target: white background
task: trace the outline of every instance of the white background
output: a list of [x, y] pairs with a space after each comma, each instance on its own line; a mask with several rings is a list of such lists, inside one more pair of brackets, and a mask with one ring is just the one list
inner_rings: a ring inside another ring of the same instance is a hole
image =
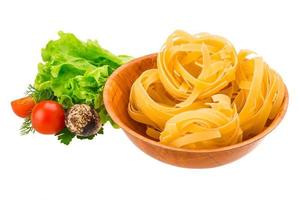
[[[299, 187], [300, 183], [299, 115], [299, 98], [300, 77], [299, 73], [300, 41], [299, 21], [300, 13], [297, 1], [211, 1], [192, 1], [186, 0], [155, 3], [155, 1], [99, 1], [54, 1], [25, 1], [3, 0], [0, 4], [0, 83], [1, 90], [0, 105], [0, 200], [20, 199], [25, 200], [84, 199], [88, 200], [99, 199], [250, 199], [300, 199]], [[158, 51], [166, 37], [176, 29], [182, 29], [191, 33], [208, 32], [221, 35], [229, 39], [238, 50], [244, 48], [252, 49], [261, 54], [270, 65], [281, 74], [289, 89], [290, 101], [288, 113], [280, 125], [250, 154], [231, 164], [216, 168], [195, 170], [173, 167], [150, 158], [135, 147], [121, 130], [115, 130], [107, 125], [104, 136], [98, 136], [94, 141], [75, 141], [69, 146], [62, 145], [52, 136], [36, 135], [20, 136], [18, 129], [23, 121], [13, 114], [10, 107], [10, 101], [23, 95], [27, 85], [33, 82], [37, 69], [37, 64], [41, 61], [40, 50], [50, 39], [56, 39], [58, 30], [75, 33], [81, 39], [97, 39], [102, 46], [117, 54], [129, 54], [136, 57]]]

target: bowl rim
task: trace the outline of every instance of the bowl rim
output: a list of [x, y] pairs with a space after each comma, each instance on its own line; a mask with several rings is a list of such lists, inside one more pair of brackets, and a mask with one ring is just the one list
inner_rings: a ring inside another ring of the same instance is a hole
[[119, 117], [113, 111], [111, 104], [111, 102], [108, 97], [108, 91], [111, 84], [115, 76], [118, 76], [119, 72], [130, 66], [135, 63], [139, 62], [142, 60], [151, 58], [157, 56], [157, 53], [154, 53], [136, 58], [124, 64], [114, 71], [109, 77], [106, 82], [103, 92], [103, 99], [105, 107], [108, 113], [112, 119], [124, 132], [129, 134], [134, 137], [146, 143], [150, 143], [150, 144], [160, 148], [176, 151], [194, 153], [208, 153], [226, 151], [247, 146], [253, 143], [257, 142], [262, 139], [277, 127], [285, 115], [288, 107], [289, 97], [288, 90], [285, 84], [285, 91], [284, 100], [281, 106], [281, 109], [272, 122], [269, 126], [260, 133], [253, 137], [239, 143], [223, 147], [216, 148], [212, 149], [187, 149], [174, 147], [165, 145], [160, 143], [156, 141], [143, 136], [131, 129], [121, 121]]

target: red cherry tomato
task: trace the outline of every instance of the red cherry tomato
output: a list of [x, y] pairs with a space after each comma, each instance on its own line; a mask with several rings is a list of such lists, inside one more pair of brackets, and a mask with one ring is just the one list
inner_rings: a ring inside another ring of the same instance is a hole
[[23, 118], [28, 117], [29, 117], [32, 110], [35, 105], [35, 102], [32, 97], [25, 97], [18, 99], [11, 102], [12, 109], [16, 115]]
[[37, 104], [36, 105], [33, 109], [31, 114], [31, 118], [32, 126], [35, 130], [43, 134], [55, 134], [62, 130], [65, 126], [64, 119], [65, 118], [64, 114], [64, 110], [60, 104], [54, 101], [46, 100], [47, 101], [42, 101]]

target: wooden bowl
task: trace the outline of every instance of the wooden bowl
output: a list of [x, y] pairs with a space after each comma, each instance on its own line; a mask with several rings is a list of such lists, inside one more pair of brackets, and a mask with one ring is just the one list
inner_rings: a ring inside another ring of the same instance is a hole
[[190, 168], [207, 168], [214, 167], [226, 164], [236, 160], [240, 158], [255, 148], [258, 143], [277, 126], [284, 116], [286, 112], [288, 104], [288, 94], [286, 89], [285, 98], [280, 111], [276, 117], [265, 130], [254, 137], [240, 143], [233, 145], [215, 149], [207, 150], [192, 150], [170, 147], [159, 143], [148, 137], [145, 133], [145, 126], [131, 119], [127, 112], [130, 90], [133, 83], [139, 76], [144, 71], [151, 68], [156, 68], [156, 62], [157, 54], [153, 54], [135, 59], [117, 69], [110, 77], [105, 85], [103, 97], [104, 97], [104, 103], [108, 113], [114, 121], [116, 123], [122, 128], [132, 142], [139, 148], [147, 154], [159, 160], [172, 165]]

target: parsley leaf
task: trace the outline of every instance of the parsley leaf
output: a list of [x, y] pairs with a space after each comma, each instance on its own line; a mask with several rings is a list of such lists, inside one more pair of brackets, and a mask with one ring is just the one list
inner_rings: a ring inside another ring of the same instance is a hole
[[72, 140], [75, 136], [76, 135], [72, 133], [66, 128], [63, 129], [63, 130], [56, 134], [58, 136], [58, 140], [62, 143], [66, 145], [69, 145]]

